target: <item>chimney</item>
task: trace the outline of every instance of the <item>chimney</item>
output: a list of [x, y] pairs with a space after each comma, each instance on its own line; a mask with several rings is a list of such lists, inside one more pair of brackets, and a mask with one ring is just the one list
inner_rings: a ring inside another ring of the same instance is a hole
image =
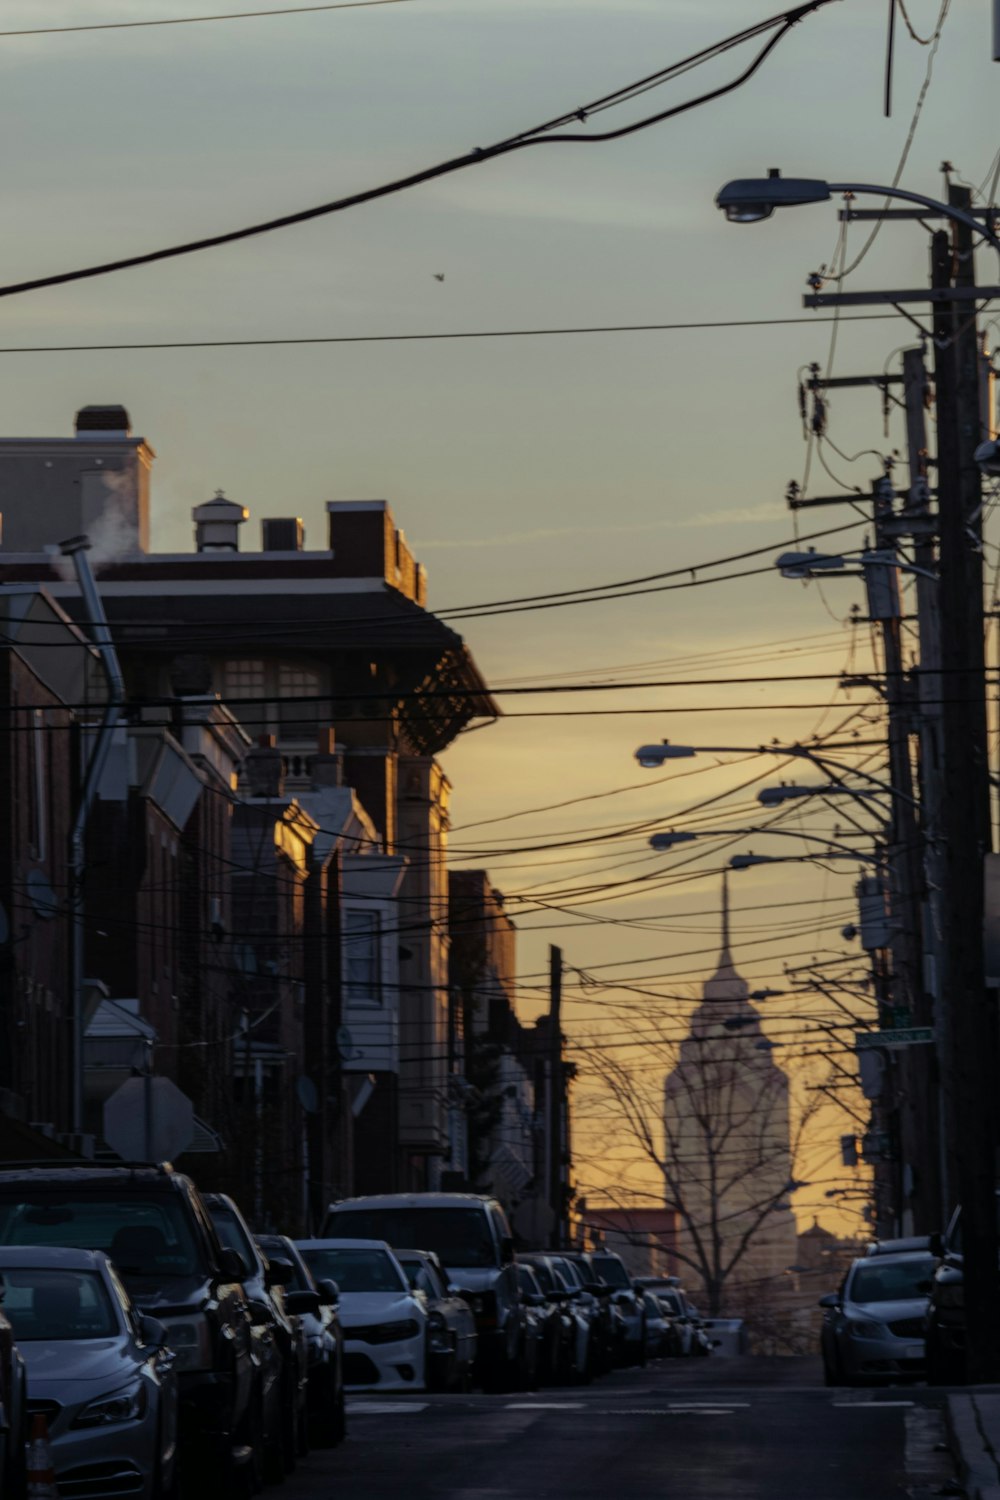
[[131, 436], [131, 422], [127, 409], [120, 405], [88, 405], [78, 410], [75, 417], [75, 434], [78, 439], [103, 441], [109, 437], [126, 438]]
[[276, 799], [284, 796], [284, 767], [282, 755], [277, 748], [275, 735], [265, 734], [258, 737], [257, 745], [247, 754], [243, 768], [250, 798]]
[[304, 544], [304, 528], [302, 519], [296, 517], [267, 518], [261, 521], [262, 535], [262, 551], [267, 552], [302, 552]]
[[212, 499], [192, 509], [192, 517], [195, 522], [195, 539], [197, 552], [239, 552], [239, 528], [249, 517], [249, 510], [226, 497], [220, 488]]
[[313, 759], [311, 770], [311, 779], [314, 789], [325, 787], [338, 787], [343, 785], [343, 754], [338, 752], [335, 739], [335, 731], [332, 726], [324, 726], [319, 729], [317, 753]]

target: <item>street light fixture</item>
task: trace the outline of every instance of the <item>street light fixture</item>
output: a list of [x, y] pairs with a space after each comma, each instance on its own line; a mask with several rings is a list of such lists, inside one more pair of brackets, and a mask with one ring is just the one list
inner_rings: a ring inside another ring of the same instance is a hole
[[[808, 760], [828, 774], [831, 767], [835, 771], [858, 776], [889, 794], [898, 797], [903, 795], [887, 782], [858, 767], [832, 759], [800, 744], [788, 745], [772, 744], [752, 746], [692, 746], [676, 745], [665, 739], [661, 743], [641, 745], [634, 753], [639, 765], [646, 769], [658, 769], [668, 760], [694, 757], [699, 754], [727, 754], [742, 755], [769, 754], [778, 757], [800, 757]], [[915, 799], [902, 798], [916, 804]], [[843, 791], [850, 792], [850, 788], [842, 787]]]
[[[759, 865], [774, 863], [811, 863], [817, 861], [840, 859], [853, 861], [867, 857], [852, 853], [842, 853], [836, 851], [794, 856], [779, 856], [759, 855], [749, 851], [745, 853], [737, 853], [730, 858], [729, 865], [733, 870], [740, 870]], [[871, 856], [867, 856], [870, 861]]]
[[[763, 835], [796, 839], [821, 846], [826, 850], [839, 851], [837, 857], [854, 859], [879, 865], [883, 862], [879, 856], [856, 850], [836, 840], [791, 829], [772, 827], [749, 826], [740, 829], [668, 830], [653, 834], [648, 841], [650, 847], [655, 850], [667, 850], [677, 845], [705, 838], [751, 835]], [[736, 859], [746, 859], [746, 856], [736, 855], [730, 862], [733, 868], [744, 868], [736, 863]], [[769, 856], [752, 856], [752, 863], [765, 862]]]
[[777, 807], [788, 801], [818, 796], [842, 795], [866, 798], [875, 797], [877, 793], [869, 789], [848, 787], [838, 783], [811, 785], [782, 783], [777, 786], [763, 788], [758, 794], [757, 799], [763, 807]]
[[730, 222], [743, 223], [758, 222], [770, 217], [777, 208], [829, 201], [834, 194], [861, 194], [907, 201], [966, 226], [985, 239], [1000, 252], [1000, 240], [988, 222], [980, 221], [975, 215], [927, 196], [897, 187], [860, 183], [841, 183], [802, 178], [782, 178], [779, 169], [771, 168], [766, 178], [734, 180], [724, 186], [716, 196], [716, 203]]

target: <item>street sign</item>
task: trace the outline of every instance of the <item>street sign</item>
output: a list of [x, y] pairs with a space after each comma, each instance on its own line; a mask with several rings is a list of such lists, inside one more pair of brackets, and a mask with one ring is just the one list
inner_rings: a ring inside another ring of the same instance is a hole
[[190, 1145], [194, 1132], [194, 1114], [192, 1101], [167, 1077], [144, 1075], [128, 1079], [105, 1101], [103, 1115], [103, 1133], [108, 1145], [126, 1161], [149, 1162], [169, 1161]]
[[855, 1033], [855, 1050], [860, 1051], [872, 1048], [900, 1048], [916, 1044], [930, 1044], [936, 1040], [933, 1027], [909, 1027], [907, 1028], [883, 1029]]

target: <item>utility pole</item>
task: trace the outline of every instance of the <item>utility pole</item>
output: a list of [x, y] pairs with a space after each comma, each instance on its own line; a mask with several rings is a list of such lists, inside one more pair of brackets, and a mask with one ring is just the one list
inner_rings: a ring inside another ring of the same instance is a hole
[[561, 948], [553, 945], [549, 949], [550, 1001], [548, 1023], [549, 1060], [548, 1073], [548, 1166], [549, 1170], [548, 1197], [552, 1214], [551, 1249], [563, 1249], [564, 1205], [563, 1168], [563, 1087], [561, 1008], [563, 957]]
[[[993, 1380], [1000, 1371], [1000, 1288], [996, 1210], [997, 1144], [997, 1038], [995, 997], [986, 989], [983, 956], [984, 856], [990, 847], [989, 780], [986, 725], [981, 505], [981, 477], [973, 456], [980, 437], [980, 385], [977, 322], [969, 291], [975, 284], [972, 233], [954, 220], [950, 237], [939, 230], [932, 238], [933, 287], [955, 289], [957, 298], [934, 303], [935, 366], [937, 398], [941, 660], [944, 688], [941, 832], [943, 851], [945, 934], [944, 1003], [940, 1023], [949, 1144], [963, 1220], [967, 1377], [973, 1382]], [[949, 205], [967, 210], [972, 199], [968, 189], [950, 184]]]
[[[920, 670], [917, 676], [917, 700], [919, 707], [919, 789], [924, 838], [925, 910], [922, 925], [923, 949], [932, 1004], [930, 1015], [915, 1018], [918, 1024], [933, 1024], [940, 1012], [943, 926], [941, 903], [944, 881], [941, 840], [941, 797], [944, 775], [942, 742], [943, 680], [940, 674], [940, 620], [938, 604], [936, 518], [931, 515], [926, 414], [930, 397], [929, 378], [923, 346], [904, 350], [903, 371], [909, 486], [905, 508], [915, 561]], [[953, 1201], [949, 1175], [939, 1049], [919, 1049], [919, 1056], [926, 1075], [919, 1105], [936, 1121], [936, 1168], [927, 1162], [924, 1169], [934, 1172], [938, 1187], [937, 1226], [945, 1225]]]

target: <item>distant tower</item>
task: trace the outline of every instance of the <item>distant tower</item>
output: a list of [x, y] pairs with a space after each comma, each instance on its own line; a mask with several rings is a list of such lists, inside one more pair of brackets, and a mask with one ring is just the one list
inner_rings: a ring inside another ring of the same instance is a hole
[[[777, 1279], [796, 1262], [796, 1227], [786, 1193], [792, 1179], [788, 1076], [775, 1064], [746, 984], [732, 964], [728, 881], [724, 878], [722, 904], [722, 942], [717, 970], [705, 985], [675, 1067], [665, 1080], [664, 1169], [667, 1206], [676, 1207], [680, 1216], [680, 1250], [700, 1269], [703, 1286], [699, 1290], [710, 1311], [742, 1312], [749, 1299], [764, 1298], [782, 1286]], [[698, 1288], [699, 1270], [683, 1268], [691, 1288]]]

